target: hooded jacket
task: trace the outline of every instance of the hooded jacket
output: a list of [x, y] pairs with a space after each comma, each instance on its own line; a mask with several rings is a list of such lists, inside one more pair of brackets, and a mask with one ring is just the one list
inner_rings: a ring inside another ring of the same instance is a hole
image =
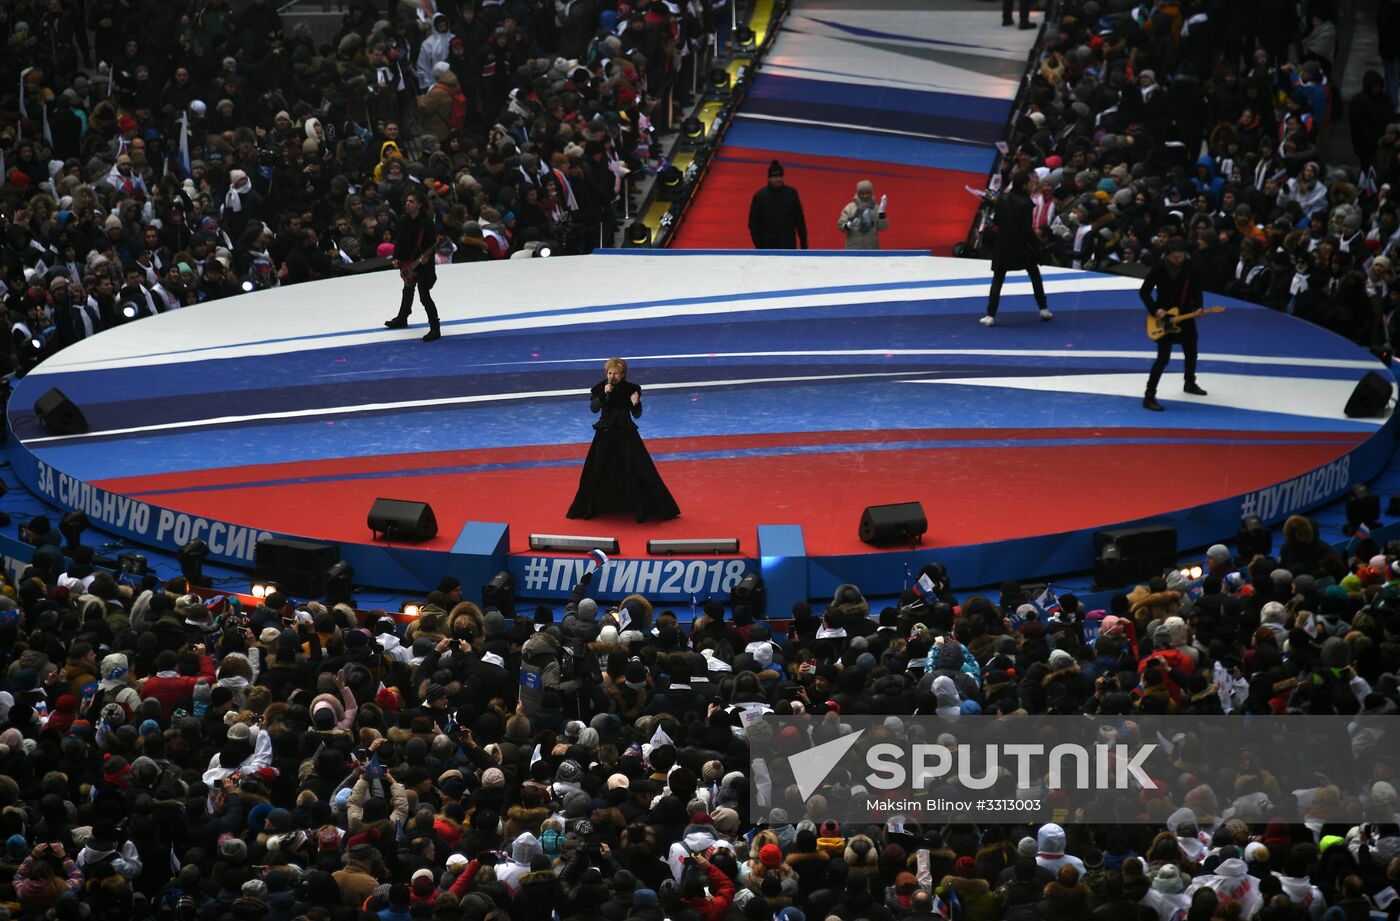
[[530, 872], [530, 863], [534, 856], [543, 853], [539, 840], [533, 833], [525, 832], [514, 839], [511, 848], [512, 861], [498, 865], [496, 869], [497, 880], [506, 886], [514, 896], [520, 891], [522, 878]]
[[1066, 836], [1062, 826], [1048, 822], [1037, 832], [1037, 864], [1052, 873], [1057, 873], [1062, 866], [1073, 866], [1082, 877], [1085, 871], [1084, 864], [1079, 858], [1065, 853]]

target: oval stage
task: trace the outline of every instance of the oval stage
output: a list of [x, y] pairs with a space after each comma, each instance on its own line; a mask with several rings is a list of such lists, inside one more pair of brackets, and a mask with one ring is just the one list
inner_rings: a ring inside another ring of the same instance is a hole
[[[1392, 418], [1347, 419], [1342, 406], [1366, 371], [1384, 369], [1359, 346], [1283, 314], [1219, 298], [1228, 311], [1200, 320], [1202, 398], [1183, 395], [1179, 353], [1159, 391], [1165, 414], [1140, 408], [1152, 355], [1135, 278], [1065, 270], [1045, 273], [1055, 320], [1039, 322], [1023, 275], [1007, 286], [997, 328], [980, 327], [990, 275], [987, 263], [911, 254], [632, 252], [442, 267], [436, 292], [445, 338], [426, 345], [420, 307], [409, 330], [385, 330], [400, 295], [395, 272], [343, 278], [218, 301], [117, 328], [55, 355], [20, 382], [10, 402], [14, 468], [26, 484], [58, 506], [83, 508], [100, 529], [169, 551], [200, 537], [218, 560], [249, 566], [259, 535], [291, 536], [337, 543], [363, 585], [420, 592], [451, 572], [472, 585], [507, 567], [524, 598], [566, 595], [586, 561], [582, 553], [532, 553], [529, 534], [616, 537], [621, 551], [593, 586], [605, 598], [639, 590], [672, 603], [725, 595], [745, 572], [762, 570], [771, 596], [823, 598], [845, 580], [873, 595], [896, 594], [924, 561], [943, 561], [960, 587], [1088, 570], [1097, 530], [1142, 523], [1174, 526], [1183, 552], [1234, 534], [1244, 513], [1272, 522], [1330, 500], [1380, 471], [1393, 446]], [[641, 433], [683, 512], [677, 520], [640, 524], [619, 515], [574, 522], [564, 518], [592, 432], [587, 393], [611, 355], [625, 356], [646, 400]], [[430, 502], [440, 526], [435, 540], [399, 546], [373, 542], [365, 517], [376, 496]], [[866, 506], [921, 501], [929, 527], [918, 546], [872, 547], [858, 540], [857, 525]], [[32, 407], [49, 388], [58, 388], [86, 414], [88, 433], [68, 436], [45, 429]], [[738, 555], [650, 557], [648, 539], [738, 538]]]

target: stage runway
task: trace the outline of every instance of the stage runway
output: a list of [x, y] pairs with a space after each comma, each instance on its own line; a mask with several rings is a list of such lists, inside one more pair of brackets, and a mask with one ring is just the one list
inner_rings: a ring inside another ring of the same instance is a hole
[[[528, 598], [568, 593], [576, 561], [529, 551], [530, 533], [616, 536], [622, 558], [606, 589], [645, 588], [668, 600], [724, 594], [743, 573], [765, 566], [761, 536], [785, 534], [784, 559], [799, 559], [812, 598], [850, 578], [874, 593], [902, 588], [907, 567], [938, 558], [963, 586], [1087, 569], [1095, 530], [1147, 519], [1175, 525], [1184, 549], [1232, 535], [1243, 511], [1274, 521], [1332, 498], [1381, 469], [1393, 443], [1390, 419], [1348, 420], [1341, 410], [1358, 379], [1381, 366], [1355, 345], [1282, 314], [1222, 299], [1229, 310], [1201, 321], [1203, 399], [1183, 396], [1178, 357], [1159, 392], [1167, 413], [1146, 413], [1139, 404], [1152, 351], [1134, 279], [1066, 270], [1045, 273], [1055, 321], [1038, 321], [1024, 280], [1007, 285], [997, 328], [980, 327], [990, 273], [987, 263], [905, 254], [639, 252], [442, 267], [435, 295], [443, 315], [443, 341], [422, 344], [423, 323], [404, 332], [383, 329], [399, 297], [394, 273], [326, 281], [201, 305], [122, 327], [59, 353], [21, 381], [10, 402], [16, 473], [35, 491], [59, 505], [83, 507], [99, 528], [168, 550], [199, 536], [222, 561], [246, 564], [261, 533], [337, 542], [363, 585], [421, 591], [446, 571], [509, 567]], [[639, 429], [683, 512], [677, 520], [639, 524], [622, 515], [577, 522], [564, 518], [592, 432], [587, 393], [611, 355], [626, 357], [646, 405]], [[377, 496], [431, 502], [441, 529], [423, 545], [373, 545], [365, 514]], [[920, 546], [874, 549], [856, 539], [865, 506], [918, 500], [930, 523]], [[648, 558], [647, 538], [739, 537], [740, 554], [703, 562]], [[84, 411], [90, 432], [55, 436], [34, 417], [34, 400], [56, 386]]]

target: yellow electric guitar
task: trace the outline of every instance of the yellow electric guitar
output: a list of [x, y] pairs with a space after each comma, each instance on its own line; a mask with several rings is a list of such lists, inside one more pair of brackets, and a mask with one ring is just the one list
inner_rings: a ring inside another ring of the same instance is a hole
[[1195, 319], [1207, 314], [1220, 313], [1226, 310], [1225, 306], [1211, 306], [1183, 314], [1179, 308], [1173, 308], [1167, 311], [1166, 316], [1160, 318], [1150, 313], [1147, 318], [1147, 335], [1151, 340], [1156, 341], [1168, 336], [1179, 334], [1180, 330], [1179, 322], [1183, 320]]

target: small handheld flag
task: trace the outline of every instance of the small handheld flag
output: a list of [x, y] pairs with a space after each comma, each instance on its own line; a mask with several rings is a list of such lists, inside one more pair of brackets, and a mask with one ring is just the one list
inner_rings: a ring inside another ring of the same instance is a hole
[[595, 548], [589, 552], [589, 556], [595, 561], [599, 570], [605, 567], [609, 561], [608, 557], [604, 551], [600, 548]]

